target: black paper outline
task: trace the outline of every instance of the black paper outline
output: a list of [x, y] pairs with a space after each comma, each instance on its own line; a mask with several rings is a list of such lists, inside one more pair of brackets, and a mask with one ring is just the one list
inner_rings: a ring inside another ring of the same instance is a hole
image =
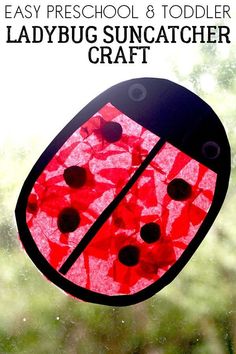
[[[46, 149], [35, 164], [24, 183], [18, 199], [15, 212], [20, 238], [25, 249], [29, 256], [41, 272], [56, 285], [73, 296], [85, 301], [112, 306], [126, 306], [140, 302], [152, 296], [172, 281], [183, 268], [201, 243], [216, 217], [224, 200], [227, 191], [230, 172], [230, 147], [223, 127], [219, 119], [209, 106], [196, 95], [181, 86], [167, 80], [150, 78], [140, 78], [123, 82], [110, 88], [92, 101], [73, 118], [67, 125], [55, 138]], [[73, 132], [108, 102], [112, 103], [115, 107], [132, 119], [189, 155], [213, 170], [217, 173], [217, 179], [215, 192], [211, 207], [207, 215], [195, 236], [181, 256], [169, 270], [158, 280], [144, 289], [134, 294], [128, 295], [118, 295], [110, 296], [94, 292], [76, 285], [64, 277], [49, 264], [37, 248], [26, 223], [26, 210], [28, 197], [36, 180], [50, 160]], [[207, 137], [207, 141], [217, 140], [221, 148], [221, 155], [216, 161], [206, 160], [200, 153], [200, 145], [205, 142]], [[128, 95], [129, 86], [139, 82], [147, 88], [147, 96], [142, 102], [132, 102]], [[181, 122], [183, 129], [178, 131]], [[206, 130], [208, 124], [210, 129]], [[172, 127], [171, 120], [173, 124], [173, 131]]]

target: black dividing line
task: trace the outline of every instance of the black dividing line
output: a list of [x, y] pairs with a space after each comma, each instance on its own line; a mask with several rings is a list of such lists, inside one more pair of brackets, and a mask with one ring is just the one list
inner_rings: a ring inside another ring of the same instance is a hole
[[135, 172], [128, 182], [125, 186], [116, 197], [101, 214], [88, 231], [80, 242], [71, 253], [63, 264], [59, 270], [64, 276], [69, 270], [83, 251], [88, 245], [95, 236], [99, 230], [122, 200], [133, 185], [158, 152], [163, 146], [165, 142], [165, 139], [160, 139], [150, 152], [146, 158]]

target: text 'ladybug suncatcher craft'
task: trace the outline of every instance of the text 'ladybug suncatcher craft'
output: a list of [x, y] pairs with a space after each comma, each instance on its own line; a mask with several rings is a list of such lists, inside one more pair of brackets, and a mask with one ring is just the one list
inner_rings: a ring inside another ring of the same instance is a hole
[[183, 268], [203, 239], [213, 222], [223, 202], [227, 189], [230, 170], [230, 149], [224, 129], [218, 117], [206, 103], [185, 88], [164, 79], [142, 78], [124, 82], [112, 87], [93, 100], [64, 128], [43, 153], [28, 176], [21, 191], [16, 208], [16, 217], [21, 241], [31, 259], [46, 277], [69, 294], [83, 300], [101, 304], [122, 306], [136, 303], [150, 297], [170, 282]]

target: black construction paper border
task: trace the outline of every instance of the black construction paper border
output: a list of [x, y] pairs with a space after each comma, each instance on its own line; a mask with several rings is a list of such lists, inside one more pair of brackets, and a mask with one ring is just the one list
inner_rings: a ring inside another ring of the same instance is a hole
[[[183, 87], [165, 79], [145, 78], [140, 78], [126, 81], [112, 87], [98, 96], [76, 115], [54, 139], [40, 157], [25, 180], [18, 199], [15, 212], [17, 224], [21, 241], [29, 256], [41, 272], [51, 281], [66, 292], [84, 301], [113, 306], [125, 306], [137, 303], [147, 299], [159, 291], [174, 279], [190, 259], [204, 238], [215, 219], [220, 209], [226, 195], [230, 173], [230, 148], [225, 131], [219, 119], [210, 107], [196, 95]], [[46, 260], [38, 249], [33, 239], [26, 222], [26, 210], [28, 197], [36, 180], [51, 159], [69, 137], [78, 128], [108, 102], [132, 119], [177, 148], [210, 168], [217, 173], [216, 189], [210, 209], [194, 238], [180, 257], [170, 269], [158, 280], [146, 288], [134, 294], [128, 295], [119, 295], [111, 296], [97, 293], [74, 284], [54, 269]], [[217, 141], [221, 149], [221, 154], [217, 160], [208, 160], [202, 156], [201, 147], [205, 141]], [[147, 97], [142, 101], [134, 101], [129, 97], [130, 87], [137, 83], [146, 87]]]

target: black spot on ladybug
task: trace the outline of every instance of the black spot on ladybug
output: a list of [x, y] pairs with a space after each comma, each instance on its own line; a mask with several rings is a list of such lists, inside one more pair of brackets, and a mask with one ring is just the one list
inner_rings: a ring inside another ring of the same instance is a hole
[[104, 139], [108, 142], [115, 142], [119, 140], [121, 140], [120, 139], [122, 135], [122, 127], [119, 123], [115, 122], [106, 122], [101, 128], [101, 133]]
[[68, 186], [69, 186], [76, 189], [82, 187], [86, 182], [87, 175], [86, 173], [86, 169], [82, 167], [78, 166], [70, 166], [64, 170], [64, 174], [63, 175], [64, 179]]
[[158, 241], [161, 235], [161, 233], [160, 226], [154, 222], [150, 222], [142, 226], [140, 231], [140, 235], [144, 242], [145, 241], [147, 243], [152, 243]]
[[204, 143], [202, 147], [202, 152], [204, 157], [212, 160], [217, 159], [220, 154], [220, 147], [216, 142], [212, 141], [207, 141], [209, 142]]
[[80, 217], [78, 212], [75, 208], [71, 207], [66, 207], [68, 208], [65, 208], [59, 213], [57, 223], [59, 229], [62, 233], [66, 233], [75, 231], [79, 225], [80, 221]]
[[138, 247], [132, 245], [128, 245], [120, 249], [118, 256], [119, 261], [123, 264], [130, 267], [130, 266], [134, 266], [138, 264], [139, 260], [140, 251], [139, 251]]
[[177, 179], [173, 179], [168, 185], [167, 188], [167, 192], [169, 196], [173, 199], [177, 201], [182, 201], [187, 199], [191, 196], [192, 190], [192, 189], [189, 183], [184, 180], [180, 178], [175, 178]]

